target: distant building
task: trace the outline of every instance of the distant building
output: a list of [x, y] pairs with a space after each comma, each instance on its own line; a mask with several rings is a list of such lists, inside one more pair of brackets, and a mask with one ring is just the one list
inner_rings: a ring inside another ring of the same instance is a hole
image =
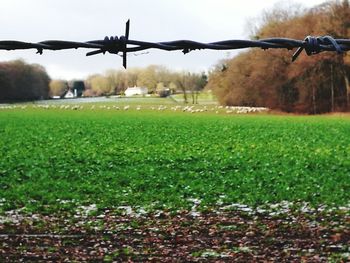
[[64, 98], [75, 98], [76, 97], [72, 91], [70, 90], [69, 90], [64, 94]]
[[64, 93], [59, 97], [63, 98], [75, 98], [80, 97], [82, 96], [85, 89], [85, 86], [83, 81], [72, 81], [66, 84], [67, 88]]
[[148, 93], [148, 89], [143, 87], [130, 87], [125, 90], [125, 96], [130, 97], [130, 96], [141, 95], [147, 95]]

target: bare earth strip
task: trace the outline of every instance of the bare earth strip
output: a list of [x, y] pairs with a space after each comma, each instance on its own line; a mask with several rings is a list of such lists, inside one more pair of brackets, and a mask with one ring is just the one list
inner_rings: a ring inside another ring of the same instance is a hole
[[32, 216], [14, 216], [12, 220], [3, 220], [0, 226], [0, 262], [58, 261], [62, 262], [81, 261], [130, 262], [201, 262], [205, 261], [218, 262], [269, 262], [273, 261], [288, 262], [350, 262], [350, 221], [349, 210], [338, 210], [328, 211], [316, 210], [312, 211], [280, 213], [261, 211], [251, 211], [240, 210], [199, 212], [184, 211], [175, 213], [162, 212], [140, 215], [120, 214], [108, 210], [95, 215], [83, 216], [62, 215], [58, 217], [38, 215]]

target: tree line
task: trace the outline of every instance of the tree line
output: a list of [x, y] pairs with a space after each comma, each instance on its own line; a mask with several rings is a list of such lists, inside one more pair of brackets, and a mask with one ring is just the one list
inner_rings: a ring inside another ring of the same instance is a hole
[[[130, 68], [126, 70], [114, 70], [112, 69], [108, 70], [103, 74], [95, 74], [88, 77], [85, 81], [85, 89], [84, 96], [101, 96], [122, 95], [128, 87], [133, 87], [135, 86], [148, 88], [149, 93], [157, 94], [164, 97], [170, 93], [180, 92], [184, 94], [184, 99], [185, 103], [191, 102], [196, 103], [198, 92], [206, 87], [207, 81], [207, 75], [204, 73], [194, 73], [186, 71], [182, 71], [180, 72], [171, 70], [163, 66], [157, 65], [151, 65], [145, 68]], [[52, 96], [60, 96], [67, 88], [67, 81], [63, 80], [53, 80], [50, 84], [50, 91]]]
[[95, 96], [121, 94], [129, 87], [139, 86], [140, 87], [147, 87], [150, 93], [156, 93], [160, 95], [165, 94], [165, 89], [172, 92], [181, 91], [184, 95], [184, 99], [185, 103], [189, 102], [188, 94], [192, 95], [192, 103], [196, 103], [196, 94], [206, 86], [207, 82], [207, 75], [204, 73], [196, 73], [185, 71], [180, 72], [171, 70], [166, 67], [158, 65], [151, 65], [145, 68], [132, 68], [125, 70], [109, 70], [102, 74], [98, 74], [89, 76], [86, 81], [86, 90], [85, 94], [91, 96]]
[[[147, 87], [151, 93], [168, 94], [163, 91], [179, 92], [183, 93], [185, 103], [191, 102], [196, 103], [197, 93], [204, 88], [212, 90], [222, 105], [239, 106], [261, 106], [283, 111], [314, 114], [350, 110], [350, 54], [338, 55], [334, 52], [326, 52], [309, 57], [304, 54], [300, 56], [296, 62], [291, 61], [292, 51], [279, 49], [269, 50], [251, 49], [241, 53], [233, 58], [222, 61], [209, 73], [208, 79], [206, 73], [193, 73], [185, 71], [173, 71], [163, 66], [153, 65], [143, 68], [132, 68], [125, 70], [109, 70], [102, 74], [91, 75], [85, 81], [85, 96], [105, 96], [123, 94], [126, 89], [134, 86]], [[260, 39], [274, 37], [281, 37], [301, 39], [308, 35], [320, 36], [329, 34], [335, 38], [350, 38], [350, 6], [348, 0], [326, 2], [310, 9], [305, 9], [296, 5], [278, 6], [271, 10], [264, 13], [257, 23], [251, 23], [251, 39]], [[50, 78], [42, 66], [35, 64], [27, 64], [20, 60], [0, 63], [0, 100], [32, 100], [46, 98], [50, 96], [59, 96], [69, 88], [65, 80], [55, 80], [50, 82]]]
[[16, 61], [4, 62], [0, 62], [0, 101], [9, 101], [30, 100], [45, 99], [49, 97], [49, 86], [50, 78], [47, 73], [44, 67], [37, 64], [28, 64], [21, 60], [14, 60]]
[[[198, 92], [206, 86], [207, 82], [207, 75], [204, 73], [194, 73], [186, 71], [173, 71], [163, 66], [156, 65], [152, 65], [145, 68], [132, 68], [125, 70], [109, 70], [102, 74], [95, 74], [90, 76], [84, 81], [85, 87], [84, 96], [106, 96], [123, 94], [126, 89], [134, 86], [147, 87], [150, 93], [156, 93], [161, 96], [170, 94], [164, 91], [176, 92], [181, 91], [184, 95], [184, 99], [185, 103], [191, 102], [196, 103]], [[9, 101], [30, 100], [45, 99], [55, 96], [61, 96], [69, 89], [74, 89], [76, 84], [81, 84], [81, 81], [70, 81], [57, 79], [51, 80], [44, 67], [36, 64], [28, 64], [21, 60], [0, 63], [0, 101]]]
[[[252, 49], [231, 59], [223, 61], [211, 72], [207, 88], [212, 89], [217, 96], [221, 104], [228, 105], [262, 106], [289, 112], [294, 112], [315, 114], [328, 112], [349, 110], [350, 106], [349, 98], [350, 92], [349, 84], [350, 64], [350, 55], [338, 55], [334, 52], [326, 52], [310, 57], [302, 54], [295, 63], [291, 62], [291, 51], [281, 50], [268, 50]], [[350, 12], [349, 1], [330, 1], [310, 9], [304, 9], [295, 5], [284, 7], [277, 7], [270, 11], [264, 13], [259, 22], [252, 29], [252, 39], [260, 39], [274, 37], [282, 37], [298, 39], [303, 39], [309, 35], [330, 35], [336, 38], [350, 38]]]

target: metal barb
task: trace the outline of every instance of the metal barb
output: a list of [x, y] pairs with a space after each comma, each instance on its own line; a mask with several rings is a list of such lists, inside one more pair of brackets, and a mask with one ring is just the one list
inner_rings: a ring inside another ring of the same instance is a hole
[[202, 43], [189, 40], [182, 40], [163, 42], [148, 42], [129, 39], [130, 29], [130, 20], [126, 21], [125, 36], [106, 37], [102, 40], [89, 41], [85, 42], [80, 42], [53, 40], [44, 41], [37, 43], [33, 43], [17, 41], [0, 41], [0, 50], [36, 49], [38, 54], [42, 55], [44, 50], [59, 50], [83, 48], [94, 50], [89, 52], [85, 55], [89, 56], [108, 53], [119, 55], [121, 53], [124, 68], [127, 68], [127, 53], [131, 53], [151, 49], [158, 49], [168, 51], [173, 51], [177, 50], [181, 51], [185, 54], [195, 50], [207, 49], [216, 50], [229, 50], [249, 48], [260, 48], [264, 50], [269, 49], [285, 49], [290, 50], [297, 49], [292, 58], [293, 62], [300, 56], [303, 51], [309, 56], [318, 54], [325, 51], [332, 51], [341, 54], [350, 50], [350, 39], [335, 39], [330, 36], [318, 36], [320, 37], [307, 36], [303, 41], [294, 39], [284, 38], [274, 38], [255, 40], [230, 40], [207, 43]]
[[123, 52], [123, 65], [126, 70], [127, 66], [127, 42], [129, 38], [130, 24], [130, 18], [126, 23], [126, 27], [125, 36], [123, 44], [124, 51]]

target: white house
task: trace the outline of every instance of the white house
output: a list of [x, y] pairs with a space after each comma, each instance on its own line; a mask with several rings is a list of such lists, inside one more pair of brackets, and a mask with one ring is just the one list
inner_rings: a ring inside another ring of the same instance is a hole
[[77, 98], [77, 89], [74, 89], [73, 92], [70, 88], [63, 96], [63, 98]]
[[144, 87], [130, 87], [125, 90], [125, 96], [130, 97], [130, 96], [141, 95], [147, 95], [148, 93], [148, 89]]
[[64, 98], [74, 98], [75, 97], [73, 92], [70, 90], [68, 90], [66, 94], [65, 93]]

